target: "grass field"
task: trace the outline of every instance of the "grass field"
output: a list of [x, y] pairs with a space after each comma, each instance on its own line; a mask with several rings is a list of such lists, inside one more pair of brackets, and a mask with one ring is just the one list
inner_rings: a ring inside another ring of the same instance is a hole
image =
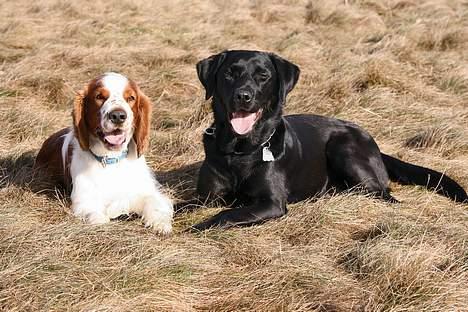
[[405, 160], [445, 172], [468, 189], [468, 0], [358, 0], [322, 1], [280, 0], [107, 1], [21, 0], [0, 2], [0, 310], [11, 311], [326, 311], [468, 311], [468, 208], [419, 187], [392, 185], [395, 197], [403, 202], [394, 206], [362, 195], [342, 194], [290, 205], [288, 216], [259, 226], [226, 230], [212, 230], [199, 234], [183, 233], [184, 228], [222, 209], [216, 206], [176, 217], [174, 232], [170, 237], [160, 237], [143, 227], [139, 220], [120, 220], [101, 227], [85, 225], [71, 215], [69, 199], [58, 190], [40, 188], [30, 170], [41, 143], [53, 132], [71, 124], [71, 103], [74, 91], [82, 88], [88, 80], [106, 71], [118, 71], [136, 80], [154, 103], [151, 145], [146, 158], [167, 192], [176, 200], [192, 196], [198, 167], [203, 157], [201, 134], [213, 118], [196, 75], [195, 62], [227, 48], [270, 50], [298, 64], [302, 71], [298, 85], [289, 96], [286, 113], [315, 113], [349, 120], [364, 126], [376, 139], [382, 150]]

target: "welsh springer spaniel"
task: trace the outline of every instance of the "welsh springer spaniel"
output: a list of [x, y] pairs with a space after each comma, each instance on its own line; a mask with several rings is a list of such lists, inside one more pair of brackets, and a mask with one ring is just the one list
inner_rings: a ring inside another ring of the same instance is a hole
[[140, 215], [145, 225], [162, 234], [170, 233], [172, 229], [173, 207], [171, 201], [159, 191], [159, 186], [145, 160], [143, 153], [148, 144], [151, 114], [151, 103], [134, 82], [117, 73], [107, 73], [92, 80], [85, 89], [77, 94], [74, 104], [73, 115], [73, 128], [66, 128], [54, 134], [44, 142], [36, 158], [35, 168], [43, 171], [56, 182], [64, 184], [71, 191], [72, 208], [74, 215], [91, 224], [99, 224], [106, 223], [117, 216], [133, 213]]

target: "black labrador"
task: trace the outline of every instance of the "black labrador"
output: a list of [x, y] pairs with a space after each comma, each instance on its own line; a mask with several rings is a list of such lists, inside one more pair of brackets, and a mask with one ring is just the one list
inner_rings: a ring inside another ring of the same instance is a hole
[[323, 194], [330, 190], [342, 191], [354, 187], [359, 187], [366, 192], [390, 202], [398, 202], [390, 195], [389, 180], [398, 181], [404, 184], [423, 185], [458, 202], [467, 202], [467, 195], [463, 188], [453, 180], [439, 172], [407, 163], [382, 153], [373, 139], [365, 130], [352, 123], [332, 118], [306, 114], [282, 116], [282, 110], [287, 95], [294, 87], [298, 80], [300, 71], [296, 65], [272, 53], [255, 51], [233, 50], [214, 55], [199, 62], [196, 67], [198, 76], [206, 91], [206, 99], [212, 98], [212, 107], [214, 114], [214, 124], [205, 131], [203, 140], [206, 157], [200, 170], [197, 188], [199, 200], [220, 199], [232, 205], [232, 209], [225, 210], [192, 228], [201, 230], [216, 226], [225, 227], [254, 224], [282, 216], [287, 212], [286, 204]]

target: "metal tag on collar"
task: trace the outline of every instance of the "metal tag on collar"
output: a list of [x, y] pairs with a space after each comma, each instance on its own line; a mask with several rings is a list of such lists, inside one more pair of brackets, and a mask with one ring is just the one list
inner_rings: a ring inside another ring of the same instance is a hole
[[101, 163], [104, 168], [107, 166], [107, 156], [103, 156], [101, 160]]
[[268, 142], [269, 143], [264, 146], [263, 145], [262, 154], [262, 160], [265, 162], [270, 162], [275, 160], [274, 156], [271, 151], [270, 148], [270, 143]]

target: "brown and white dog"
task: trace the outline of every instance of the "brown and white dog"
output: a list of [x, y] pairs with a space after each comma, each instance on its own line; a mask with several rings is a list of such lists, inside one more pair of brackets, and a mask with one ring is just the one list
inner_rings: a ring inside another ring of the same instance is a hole
[[163, 234], [170, 233], [172, 229], [173, 207], [171, 201], [159, 191], [159, 186], [145, 160], [143, 153], [148, 144], [151, 114], [151, 103], [134, 82], [117, 73], [107, 73], [94, 79], [76, 96], [73, 112], [73, 128], [63, 129], [49, 137], [43, 144], [36, 158], [35, 168], [39, 170], [71, 190], [72, 208], [74, 215], [91, 224], [105, 223], [121, 215], [135, 213], [141, 216], [145, 225]]

